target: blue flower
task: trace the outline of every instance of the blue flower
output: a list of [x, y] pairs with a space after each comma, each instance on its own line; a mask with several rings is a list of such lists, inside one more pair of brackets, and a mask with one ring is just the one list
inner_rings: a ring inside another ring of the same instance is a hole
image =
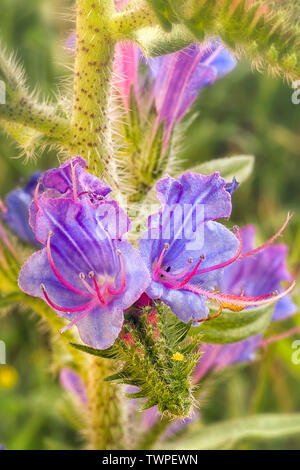
[[[105, 349], [113, 344], [123, 325], [123, 311], [130, 307], [142, 294], [150, 282], [149, 274], [139, 254], [124, 237], [130, 226], [129, 219], [116, 202], [103, 199], [95, 200], [96, 191], [103, 183], [88, 174], [84, 175], [80, 169], [78, 175], [71, 160], [68, 170], [72, 170], [71, 178], [66, 187], [62, 186], [61, 171], [51, 172], [58, 185], [52, 184], [55, 196], [48, 189], [32, 203], [32, 224], [36, 238], [45, 248], [33, 254], [22, 268], [19, 278], [19, 286], [27, 294], [44, 299], [57, 314], [71, 321], [61, 332], [76, 324], [83, 343], [96, 348]], [[89, 185], [83, 189], [83, 182], [92, 181], [93, 192], [91, 194]], [[49, 179], [44, 177], [45, 182], [49, 187]], [[61, 197], [56, 195], [61, 192], [65, 191]], [[81, 197], [79, 191], [84, 193]]]
[[34, 192], [42, 173], [38, 172], [32, 175], [28, 183], [24, 189], [18, 188], [11, 192], [7, 195], [2, 210], [2, 218], [13, 231], [23, 240], [31, 244], [36, 244], [36, 240], [29, 222], [29, 208], [34, 196]]
[[235, 66], [237, 62], [220, 41], [210, 41], [206, 46], [200, 45], [195, 43], [181, 51], [152, 59], [149, 62], [153, 84], [153, 95], [157, 113], [157, 128], [161, 121], [165, 121], [165, 145], [169, 138], [174, 124], [182, 119], [197, 97], [201, 89], [211, 85], [218, 79], [230, 72]]
[[[243, 247], [241, 257], [238, 261], [229, 266], [224, 269], [224, 273], [220, 285], [220, 290], [235, 294], [239, 294], [242, 285], [245, 295], [260, 296], [276, 290], [282, 291], [281, 285], [282, 281], [291, 281], [291, 276], [286, 267], [287, 246], [283, 244], [277, 244], [272, 246], [266, 245], [263, 250], [257, 253], [254, 242], [255, 234], [255, 227], [249, 224], [240, 231]], [[194, 376], [196, 383], [207, 373], [212, 369], [217, 370], [233, 364], [249, 361], [255, 359], [255, 353], [261, 344], [262, 336], [259, 334], [242, 341], [226, 345], [204, 344], [202, 347], [203, 354], [196, 368]], [[297, 312], [297, 307], [287, 294], [277, 302], [275, 308], [273, 316], [273, 321], [282, 320]], [[243, 258], [246, 253], [248, 255]]]
[[[176, 180], [168, 176], [157, 182], [157, 194], [162, 206], [160, 212], [149, 217], [148, 230], [142, 237], [140, 243], [140, 252], [151, 274], [152, 281], [145, 293], [152, 299], [160, 299], [170, 307], [175, 315], [186, 323], [191, 320], [195, 322], [205, 320], [209, 312], [208, 300], [217, 302], [221, 309], [241, 310], [248, 306], [255, 306], [277, 301], [293, 288], [293, 284], [284, 292], [277, 294], [272, 291], [267, 293], [247, 296], [230, 292], [221, 288], [225, 268], [236, 263], [241, 259], [253, 255], [252, 251], [242, 254], [242, 238], [238, 228], [234, 226], [234, 233], [214, 220], [222, 218], [229, 218], [231, 211], [231, 191], [236, 184], [234, 180], [230, 187], [218, 172], [208, 176], [187, 172]], [[286, 223], [275, 236], [266, 244], [255, 250], [255, 253], [263, 249], [281, 233]]]

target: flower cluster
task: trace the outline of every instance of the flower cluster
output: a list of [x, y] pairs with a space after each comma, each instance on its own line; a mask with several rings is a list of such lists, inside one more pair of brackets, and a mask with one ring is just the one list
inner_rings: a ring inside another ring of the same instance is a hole
[[32, 255], [20, 272], [19, 283], [21, 289], [29, 295], [42, 298], [61, 316], [71, 321], [61, 332], [76, 324], [82, 341], [96, 348], [105, 349], [115, 341], [122, 327], [123, 321], [123, 311], [131, 306], [141, 295], [149, 283], [149, 274], [139, 254], [125, 239], [125, 235], [129, 228], [129, 220], [117, 203], [106, 198], [109, 190], [102, 182], [85, 171], [83, 159], [77, 157], [58, 168], [45, 173], [42, 180], [43, 191], [40, 195], [37, 190], [30, 210], [30, 221], [37, 241], [45, 247]]
[[47, 171], [37, 183], [30, 209], [30, 223], [36, 239], [44, 248], [31, 256], [20, 272], [19, 285], [26, 294], [42, 298], [60, 316], [70, 321], [61, 332], [76, 324], [83, 342], [95, 348], [104, 349], [112, 345], [120, 333], [123, 323], [124, 312], [135, 303], [161, 301], [168, 305], [176, 316], [187, 324], [191, 319], [195, 324], [209, 320], [210, 301], [219, 305], [219, 315], [224, 308], [237, 312], [248, 307], [278, 302], [273, 319], [279, 319], [294, 312], [295, 308], [290, 298], [285, 295], [293, 288], [293, 282], [284, 292], [280, 285], [283, 280], [291, 280], [285, 266], [286, 248], [282, 245], [269, 246], [281, 234], [289, 219], [270, 240], [258, 248], [253, 247], [253, 227], [247, 227], [241, 231], [235, 226], [233, 232], [215, 220], [229, 217], [231, 212], [231, 195], [237, 185], [236, 180], [228, 184], [217, 172], [207, 176], [188, 172], [176, 179], [166, 176], [157, 183], [157, 193], [162, 209], [149, 217], [147, 232], [142, 235], [140, 242], [140, 254], [126, 239], [126, 234], [130, 228], [130, 222], [126, 214], [116, 201], [109, 199], [110, 189], [100, 180], [86, 171], [84, 159], [76, 157], [56, 169]]

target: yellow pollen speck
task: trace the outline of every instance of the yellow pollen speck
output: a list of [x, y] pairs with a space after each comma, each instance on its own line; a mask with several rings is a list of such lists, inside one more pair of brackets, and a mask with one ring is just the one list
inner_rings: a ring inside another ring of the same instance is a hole
[[180, 354], [182, 353], [176, 352], [176, 354], [175, 352], [171, 358], [171, 360], [180, 361], [182, 361], [184, 359], [184, 355]]
[[[226, 308], [234, 312], [242, 312], [240, 311], [244, 310], [245, 306], [239, 306], [237, 305], [224, 302], [225, 303], [220, 303], [220, 308], [221, 306], [223, 310], [224, 309]], [[244, 291], [245, 290], [241, 289], [241, 297], [245, 296], [244, 295]]]

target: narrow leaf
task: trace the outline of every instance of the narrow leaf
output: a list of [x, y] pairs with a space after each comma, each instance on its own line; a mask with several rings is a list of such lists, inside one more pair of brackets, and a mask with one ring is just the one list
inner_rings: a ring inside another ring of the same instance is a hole
[[203, 342], [217, 344], [226, 344], [240, 341], [249, 337], [263, 332], [269, 326], [275, 306], [271, 305], [256, 308], [244, 310], [240, 312], [225, 311], [217, 318], [203, 323], [199, 326], [190, 328], [189, 336], [199, 336], [199, 339]]
[[246, 417], [204, 426], [199, 429], [187, 434], [181, 439], [168, 445], [164, 442], [164, 449], [168, 448], [186, 450], [215, 450], [232, 448], [239, 442], [250, 438], [262, 441], [270, 441], [280, 438], [285, 438], [298, 435], [300, 436], [300, 412], [293, 414], [264, 414]]
[[239, 155], [241, 156], [228, 157], [217, 159], [212, 160], [205, 162], [190, 169], [190, 171], [203, 174], [210, 174], [216, 171], [219, 171], [221, 175], [226, 181], [230, 181], [235, 176], [238, 182], [241, 183], [248, 179], [253, 170], [255, 159], [253, 156], [247, 155]]

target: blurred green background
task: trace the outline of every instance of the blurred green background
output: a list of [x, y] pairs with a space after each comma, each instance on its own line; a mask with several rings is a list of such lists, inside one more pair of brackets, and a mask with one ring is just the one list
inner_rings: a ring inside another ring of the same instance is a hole
[[[244, 154], [256, 155], [255, 173], [234, 195], [233, 221], [241, 226], [247, 223], [256, 223], [261, 237], [268, 237], [281, 225], [288, 210], [294, 211], [295, 215], [283, 238], [290, 245], [289, 268], [296, 276], [299, 270], [300, 248], [300, 118], [300, 105], [294, 105], [291, 100], [292, 88], [278, 79], [267, 77], [251, 71], [248, 63], [240, 63], [233, 73], [202, 92], [193, 110], [199, 113], [189, 131], [183, 154], [194, 163], [225, 156]], [[0, 316], [0, 339], [7, 343], [7, 366], [0, 366], [0, 442], [10, 449], [78, 448], [82, 439], [62, 411], [64, 397], [55, 375], [51, 371], [49, 339], [34, 316], [16, 310], [9, 315]], [[44, 96], [55, 96], [58, 84], [63, 85], [70, 74], [64, 64], [70, 60], [63, 48], [64, 41], [72, 28], [69, 12], [73, 2], [65, 0], [1, 0], [0, 36], [9, 50], [15, 51], [19, 60], [24, 63], [31, 90], [38, 86]], [[217, 377], [202, 410], [204, 421], [209, 422], [261, 412], [287, 412], [300, 411], [300, 365], [292, 364], [292, 341], [300, 339], [300, 335], [276, 343], [253, 364], [229, 371]], [[36, 162], [26, 163], [18, 158], [17, 146], [0, 131], [0, 198], [17, 185], [37, 168], [46, 168], [56, 164], [55, 154], [47, 152]], [[271, 444], [252, 441], [238, 446], [244, 449], [277, 448], [300, 449], [299, 439], [289, 439]], [[298, 315], [281, 325], [272, 326], [272, 334], [300, 324], [300, 319]]]

